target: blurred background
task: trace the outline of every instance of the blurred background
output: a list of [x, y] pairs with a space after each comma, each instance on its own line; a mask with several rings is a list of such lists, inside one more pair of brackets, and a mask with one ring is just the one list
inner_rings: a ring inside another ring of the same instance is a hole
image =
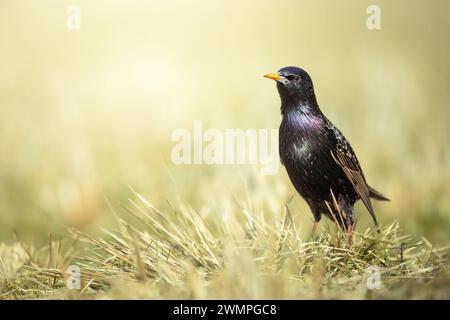
[[[280, 122], [279, 99], [274, 83], [261, 76], [290, 64], [307, 69], [314, 81], [318, 100], [324, 113], [342, 130], [355, 148], [369, 183], [392, 199], [391, 203], [376, 203], [379, 221], [386, 224], [398, 219], [407, 233], [425, 237], [436, 244], [448, 244], [450, 221], [450, 100], [449, 21], [450, 1], [290, 1], [181, 1], [99, 1], [2, 0], [0, 8], [0, 242], [12, 243], [17, 237], [38, 243], [46, 243], [49, 232], [63, 235], [68, 225], [93, 231], [111, 224], [112, 214], [131, 194], [130, 187], [143, 195], [156, 206], [164, 209], [180, 199], [204, 214], [215, 211], [225, 214], [240, 207], [235, 202], [244, 201], [269, 214], [279, 215], [290, 196], [295, 195], [290, 204], [298, 225], [309, 232], [312, 217], [304, 202], [294, 191], [283, 168], [274, 176], [264, 176], [250, 166], [174, 165], [169, 157], [172, 148], [171, 133], [178, 128], [192, 129], [193, 121], [201, 120], [205, 128], [278, 128]], [[368, 30], [366, 9], [372, 3], [381, 7], [381, 30]], [[81, 30], [67, 30], [67, 6], [77, 4], [81, 10]], [[360, 227], [372, 225], [362, 204], [357, 205]]]

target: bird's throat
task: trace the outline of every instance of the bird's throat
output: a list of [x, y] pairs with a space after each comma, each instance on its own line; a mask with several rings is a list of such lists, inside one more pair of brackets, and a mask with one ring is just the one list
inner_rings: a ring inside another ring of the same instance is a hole
[[291, 128], [297, 132], [310, 133], [321, 129], [324, 123], [324, 119], [320, 113], [308, 112], [305, 110], [302, 111], [298, 110], [290, 110], [283, 114], [283, 121], [287, 126]]

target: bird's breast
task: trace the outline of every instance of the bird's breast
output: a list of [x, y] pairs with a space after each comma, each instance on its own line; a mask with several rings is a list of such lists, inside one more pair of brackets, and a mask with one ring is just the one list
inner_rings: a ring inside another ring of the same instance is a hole
[[284, 161], [297, 161], [302, 160], [310, 162], [313, 161], [315, 151], [322, 144], [324, 136], [322, 127], [323, 121], [320, 117], [294, 115], [293, 116], [287, 115], [283, 119], [280, 129], [279, 139], [280, 149], [280, 157], [284, 164]]

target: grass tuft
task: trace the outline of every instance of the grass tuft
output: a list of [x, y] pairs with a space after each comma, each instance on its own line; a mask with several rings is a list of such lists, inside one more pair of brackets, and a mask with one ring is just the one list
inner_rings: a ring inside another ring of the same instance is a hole
[[[73, 238], [86, 244], [84, 250], [75, 254], [74, 245], [67, 240], [64, 245], [49, 236], [49, 246], [40, 250], [27, 249], [21, 244], [0, 247], [0, 298], [34, 298], [38, 297], [69, 298], [224, 298], [273, 299], [324, 298], [421, 298], [425, 297], [448, 298], [449, 273], [448, 264], [449, 247], [435, 248], [425, 239], [413, 244], [411, 235], [403, 235], [397, 222], [381, 227], [379, 232], [370, 228], [354, 235], [353, 244], [349, 244], [346, 234], [332, 224], [326, 225], [317, 239], [307, 239], [293, 223], [288, 205], [279, 217], [270, 218], [249, 211], [245, 207], [224, 219], [213, 213], [201, 214], [183, 202], [169, 212], [162, 212], [136, 192], [124, 209], [133, 219], [117, 218], [117, 228], [112, 231], [103, 229], [103, 236], [96, 237], [75, 229], [70, 230]], [[65, 285], [67, 278], [66, 270], [69, 264], [79, 265], [82, 273], [82, 286], [80, 290], [68, 290]], [[372, 290], [366, 286], [373, 268], [380, 270], [381, 288]], [[433, 290], [411, 290], [420, 286], [431, 286]]]

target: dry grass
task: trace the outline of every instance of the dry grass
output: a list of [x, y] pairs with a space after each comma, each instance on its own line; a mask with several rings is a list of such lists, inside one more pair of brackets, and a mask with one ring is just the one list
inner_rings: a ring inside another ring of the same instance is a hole
[[[366, 23], [368, 1], [312, 1], [284, 0], [262, 5], [262, 1], [100, 1], [76, 0], [81, 9], [81, 31], [66, 30], [66, 2], [31, 0], [25, 1], [3, 1], [0, 13], [1, 63], [0, 94], [0, 299], [37, 298], [361, 298], [449, 298], [447, 249], [441, 247], [450, 244], [450, 112], [450, 84], [449, 0], [434, 1], [432, 7], [426, 1], [377, 1], [382, 11], [382, 30], [367, 30]], [[303, 66], [312, 76], [321, 109], [341, 129], [354, 147], [369, 182], [393, 201], [374, 204], [383, 227], [380, 236], [364, 228], [372, 224], [363, 206], [357, 204], [358, 226], [353, 247], [331, 222], [322, 222], [315, 242], [310, 237], [311, 215], [305, 202], [296, 194], [283, 167], [273, 176], [252, 175], [251, 166], [177, 166], [171, 161], [172, 131], [183, 128], [193, 132], [193, 121], [201, 120], [206, 128], [273, 129], [280, 125], [279, 99], [274, 84], [261, 76], [287, 65]], [[81, 292], [65, 290], [66, 267], [74, 263], [81, 265], [84, 276]], [[373, 263], [383, 268], [383, 289], [369, 291], [365, 286], [365, 268]], [[133, 185], [155, 208], [134, 193], [130, 202], [126, 185]], [[112, 217], [116, 204], [126, 202], [127, 209]], [[283, 206], [292, 193], [296, 195], [287, 208]], [[402, 261], [399, 247], [403, 242], [405, 246]]]
[[[66, 239], [61, 243], [50, 239], [49, 247], [36, 251], [23, 244], [0, 248], [1, 268], [1, 299], [26, 298], [188, 298], [276, 299], [331, 298], [449, 298], [448, 255], [449, 247], [435, 248], [425, 239], [417, 243], [411, 243], [411, 236], [401, 234], [400, 225], [395, 222], [382, 228], [379, 234], [371, 228], [355, 235], [354, 243], [349, 245], [345, 234], [329, 223], [316, 241], [303, 241], [300, 231], [292, 221], [288, 204], [279, 217], [268, 217], [262, 212], [250, 212], [244, 206], [226, 219], [216, 214], [203, 215], [181, 202], [169, 212], [162, 212], [136, 193], [123, 209], [135, 219], [127, 219], [117, 216], [117, 230], [103, 230], [105, 236], [95, 237], [75, 229], [70, 230], [75, 240]], [[70, 264], [76, 264], [82, 269], [82, 289], [77, 291], [65, 289], [66, 268]], [[382, 289], [368, 290], [366, 284], [368, 274], [365, 270], [373, 264], [381, 268]], [[430, 290], [411, 290], [423, 285]], [[74, 248], [82, 249], [75, 255]], [[73, 244], [81, 240], [84, 244]]]

